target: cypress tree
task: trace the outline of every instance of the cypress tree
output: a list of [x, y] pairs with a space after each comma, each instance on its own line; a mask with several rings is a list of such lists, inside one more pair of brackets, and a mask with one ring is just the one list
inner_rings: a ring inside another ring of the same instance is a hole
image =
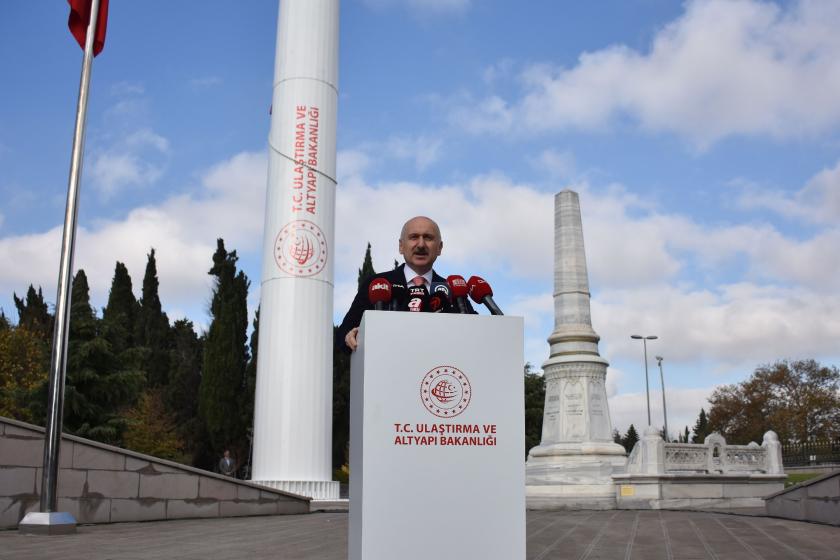
[[142, 385], [144, 377], [142, 372], [121, 360], [112, 350], [112, 346], [102, 333], [101, 321], [97, 318], [90, 304], [88, 281], [84, 272], [80, 270], [73, 279], [68, 346], [67, 378], [65, 392], [65, 426], [67, 430], [78, 435], [118, 446], [127, 421], [121, 415], [122, 409], [134, 402]]
[[144, 276], [142, 290], [142, 297], [140, 301], [135, 329], [135, 339], [137, 344], [145, 348], [142, 366], [147, 376], [148, 384], [154, 387], [162, 386], [168, 383], [170, 351], [172, 346], [171, 333], [168, 318], [162, 310], [161, 302], [159, 296], [159, 283], [156, 266], [155, 250], [151, 249], [147, 257], [147, 263]]
[[225, 249], [223, 240], [218, 238], [216, 251], [213, 257], [213, 266], [208, 273], [216, 278], [211, 303], [211, 322], [206, 337], [203, 360], [202, 377], [199, 393], [199, 413], [204, 423], [210, 443], [217, 454], [221, 454], [228, 447], [239, 461], [243, 457], [246, 443], [245, 428], [242, 421], [241, 400], [239, 395], [245, 385], [245, 371], [248, 359], [247, 340], [247, 294], [249, 282], [244, 272], [236, 270], [237, 257], [235, 251], [228, 253]]
[[693, 429], [694, 434], [691, 441], [694, 443], [703, 443], [706, 436], [708, 436], [710, 432], [708, 420], [705, 410], [701, 408], [698, 418]]
[[540, 443], [542, 434], [542, 428], [545, 398], [545, 380], [543, 376], [533, 372], [530, 363], [526, 363], [524, 367], [524, 387], [525, 409], [525, 444], [526, 457], [529, 450]]
[[244, 460], [250, 468], [253, 439], [254, 411], [254, 404], [257, 373], [258, 344], [260, 313], [260, 308], [258, 307], [252, 324], [253, 328], [250, 339], [250, 356], [246, 367], [245, 378], [245, 385], [244, 390], [240, 394], [242, 398], [241, 406], [242, 414], [242, 421], [246, 432], [248, 443], [248, 453]]
[[117, 261], [107, 304], [103, 311], [103, 331], [106, 338], [112, 346], [111, 350], [118, 355], [134, 347], [135, 338], [134, 333], [137, 315], [139, 310], [139, 305], [132, 292], [132, 282], [126, 267], [123, 263]]
[[621, 442], [627, 452], [630, 453], [635, 445], [639, 440], [639, 436], [633, 424], [631, 424]]
[[[333, 346], [333, 423], [332, 460], [333, 468], [337, 469], [350, 460], [348, 451], [349, 439], [350, 375], [350, 359], [348, 355], [339, 349], [344, 341], [337, 341]], [[358, 285], [360, 290], [364, 279], [376, 274], [372, 264], [371, 245], [368, 241], [362, 265], [358, 270]], [[334, 326], [333, 340], [335, 340], [338, 328]]]
[[176, 320], [172, 328], [172, 347], [169, 352], [169, 372], [167, 376], [169, 381], [164, 390], [164, 403], [168, 411], [173, 414], [179, 428], [178, 433], [184, 443], [185, 451], [193, 455], [193, 465], [201, 444], [200, 437], [202, 432], [198, 415], [199, 386], [201, 382], [202, 342], [196, 334], [192, 322], [186, 319]]
[[13, 292], [13, 300], [19, 316], [18, 327], [24, 328], [36, 335], [48, 345], [51, 345], [52, 334], [54, 319], [53, 315], [49, 313], [47, 304], [44, 300], [42, 290], [39, 286], [37, 293], [31, 284], [26, 293], [25, 299], [19, 298]]
[[[333, 398], [332, 441], [332, 463], [334, 470], [349, 462], [348, 446], [349, 442], [349, 430], [350, 422], [349, 418], [350, 400], [350, 355], [338, 349], [338, 344], [333, 344], [333, 389], [332, 394]], [[336, 337], [339, 326], [334, 326], [334, 340]]]
[[375, 271], [372, 264], [371, 251], [371, 244], [368, 242], [362, 266], [358, 271], [358, 282], [359, 288], [361, 288], [363, 280], [375, 274]]
[[10, 330], [11, 325], [2, 308], [0, 308], [0, 332]]

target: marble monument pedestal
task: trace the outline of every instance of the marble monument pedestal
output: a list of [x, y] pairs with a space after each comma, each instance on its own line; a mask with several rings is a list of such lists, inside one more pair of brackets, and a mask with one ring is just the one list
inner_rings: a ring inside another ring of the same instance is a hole
[[526, 467], [526, 503], [528, 509], [543, 510], [584, 509], [603, 510], [616, 508], [615, 487], [612, 475], [625, 473], [626, 455], [623, 446], [610, 442], [564, 443], [536, 447], [531, 449]]

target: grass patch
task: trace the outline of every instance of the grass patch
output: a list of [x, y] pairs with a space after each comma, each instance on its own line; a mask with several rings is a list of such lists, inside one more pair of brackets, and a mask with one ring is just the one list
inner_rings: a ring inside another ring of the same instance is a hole
[[789, 474], [786, 482], [785, 483], [785, 488], [789, 487], [816, 477], [822, 473], [795, 473], [793, 474]]

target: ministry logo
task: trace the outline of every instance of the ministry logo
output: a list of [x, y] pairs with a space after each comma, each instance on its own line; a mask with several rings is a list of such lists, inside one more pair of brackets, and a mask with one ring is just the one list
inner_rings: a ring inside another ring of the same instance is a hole
[[420, 391], [421, 401], [426, 409], [434, 415], [443, 418], [455, 417], [463, 412], [469, 404], [472, 396], [470, 383], [466, 375], [457, 368], [450, 366], [438, 366], [425, 374], [421, 382]]
[[327, 246], [326, 239], [320, 228], [312, 222], [305, 220], [298, 220], [286, 224], [279, 233], [275, 241], [274, 254], [276, 263], [280, 269], [289, 274], [303, 277], [315, 275], [324, 268], [327, 258]]

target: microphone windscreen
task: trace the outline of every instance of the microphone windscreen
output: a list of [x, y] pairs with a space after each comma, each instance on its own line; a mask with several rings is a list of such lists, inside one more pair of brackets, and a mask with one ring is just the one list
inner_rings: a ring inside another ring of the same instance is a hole
[[450, 305], [448, 300], [441, 292], [431, 294], [428, 300], [428, 311], [435, 313], [446, 312]]
[[369, 283], [368, 292], [368, 297], [371, 304], [384, 303], [390, 302], [392, 298], [392, 285], [386, 278], [376, 278]]
[[447, 277], [447, 282], [451, 290], [452, 297], [457, 298], [462, 298], [468, 296], [469, 289], [466, 282], [462, 276], [458, 275], [451, 275]]
[[[407, 290], [405, 284], [399, 283], [392, 283], [392, 302], [396, 303], [397, 307], [401, 307], [405, 303], [407, 295]], [[392, 304], [392, 310], [394, 307]]]
[[406, 305], [409, 311], [416, 312], [421, 312], [428, 311], [428, 292], [425, 287], [426, 286], [409, 286], [407, 293], [407, 301]]
[[477, 276], [472, 276], [468, 282], [469, 294], [472, 300], [477, 303], [482, 303], [484, 298], [488, 296], [493, 296], [493, 291], [489, 284], [481, 278]]
[[451, 297], [450, 290], [448, 284], [444, 282], [434, 282], [431, 284], [431, 288], [430, 292], [432, 295], [436, 294], [440, 294], [444, 296], [448, 301]]

